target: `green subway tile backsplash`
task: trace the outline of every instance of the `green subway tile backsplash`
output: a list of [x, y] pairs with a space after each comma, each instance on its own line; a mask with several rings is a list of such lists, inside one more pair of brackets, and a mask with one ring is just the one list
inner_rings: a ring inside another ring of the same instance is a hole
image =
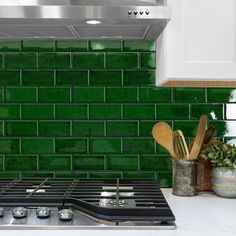
[[[36, 53], [27, 53], [21, 52], [17, 53], [10, 53], [10, 52], [5, 54], [5, 67], [8, 69], [21, 69], [36, 68], [37, 57]], [[0, 53], [0, 57], [1, 59], [1, 55]]]
[[45, 86], [49, 85], [53, 85], [54, 83], [54, 71], [52, 70], [39, 70], [41, 71], [35, 70], [23, 70], [22, 73], [22, 85], [28, 86], [26, 85], [33, 86], [41, 86], [45, 85]]
[[20, 71], [18, 70], [1, 70], [0, 73], [0, 86], [9, 86], [14, 85], [12, 86], [19, 85], [20, 85]]
[[154, 124], [161, 120], [168, 122], [175, 130], [181, 128], [189, 141], [195, 134], [199, 117], [204, 112], [210, 119], [210, 124], [216, 127], [218, 136], [230, 143], [236, 144], [236, 115], [235, 111], [236, 95], [236, 88], [165, 88], [155, 87], [156, 71], [156, 46], [154, 41], [123, 40], [93, 40], [89, 41], [61, 40], [47, 39], [43, 40], [0, 40], [0, 177], [28, 178], [47, 177], [74, 178], [155, 178], [163, 188], [171, 185], [171, 161], [165, 149], [155, 143], [152, 137], [151, 131]]

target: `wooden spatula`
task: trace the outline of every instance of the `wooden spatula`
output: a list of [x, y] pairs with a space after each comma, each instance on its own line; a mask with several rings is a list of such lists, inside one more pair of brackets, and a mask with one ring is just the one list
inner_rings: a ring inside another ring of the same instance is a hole
[[202, 115], [200, 118], [197, 132], [190, 154], [189, 159], [192, 160], [197, 159], [201, 149], [203, 143], [206, 130], [208, 119], [206, 115]]
[[189, 154], [190, 156], [187, 144], [184, 136], [182, 131], [180, 130], [176, 130], [178, 131], [174, 131], [174, 148], [176, 155], [177, 153], [178, 159], [189, 159]]
[[172, 157], [172, 158], [177, 159], [176, 155], [174, 151], [173, 142], [173, 131], [169, 125], [167, 123], [163, 122], [160, 122], [154, 125], [152, 130], [152, 134], [157, 143], [158, 143], [164, 147], [164, 148], [168, 150], [168, 151]]

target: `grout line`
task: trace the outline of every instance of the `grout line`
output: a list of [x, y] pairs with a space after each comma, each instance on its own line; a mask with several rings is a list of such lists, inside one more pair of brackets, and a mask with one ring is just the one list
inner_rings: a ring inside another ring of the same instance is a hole
[[22, 120], [22, 104], [19, 104], [19, 119]]
[[90, 69], [88, 69], [87, 74], [87, 86], [90, 86], [90, 76], [91, 72]]
[[58, 70], [54, 69], [54, 79], [53, 77], [54, 81], [54, 86], [58, 85], [57, 84], [57, 71]]
[[73, 155], [70, 155], [70, 171], [73, 171]]
[[107, 69], [107, 65], [106, 67], [107, 61], [107, 53], [105, 51], [103, 55], [104, 55], [104, 69]]

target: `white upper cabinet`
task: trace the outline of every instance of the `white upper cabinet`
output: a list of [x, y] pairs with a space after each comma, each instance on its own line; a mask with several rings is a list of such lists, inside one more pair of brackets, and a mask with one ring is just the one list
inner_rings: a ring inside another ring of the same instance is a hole
[[[221, 84], [223, 82], [229, 81], [236, 83], [236, 0], [167, 0], [168, 4], [172, 9], [172, 18], [163, 33], [157, 40], [157, 85], [188, 85], [187, 81], [191, 81], [190, 85], [227, 85], [227, 83]], [[205, 84], [198, 81], [207, 81]]]

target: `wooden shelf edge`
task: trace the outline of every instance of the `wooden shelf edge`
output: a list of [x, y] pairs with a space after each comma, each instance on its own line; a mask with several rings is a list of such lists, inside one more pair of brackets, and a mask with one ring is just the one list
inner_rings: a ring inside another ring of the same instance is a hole
[[160, 86], [162, 87], [236, 87], [236, 81], [167, 81]]

